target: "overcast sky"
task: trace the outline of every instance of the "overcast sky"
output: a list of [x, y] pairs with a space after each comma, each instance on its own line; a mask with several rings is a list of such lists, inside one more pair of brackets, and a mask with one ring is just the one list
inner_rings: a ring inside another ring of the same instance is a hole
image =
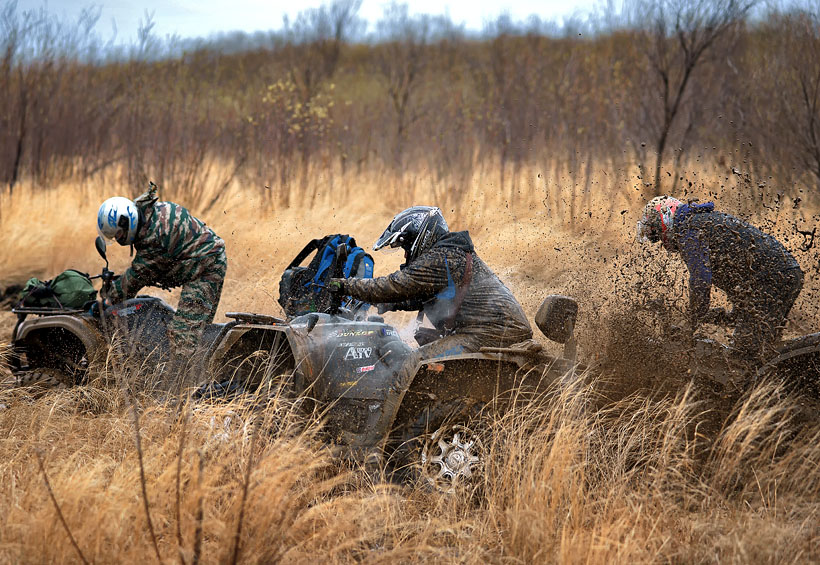
[[[276, 0], [116, 0], [93, 1], [73, 0], [18, 0], [18, 11], [41, 8], [45, 5], [48, 12], [67, 21], [75, 20], [82, 9], [92, 6], [102, 6], [102, 13], [95, 30], [105, 39], [110, 38], [115, 21], [118, 42], [129, 42], [135, 38], [140, 21], [144, 19], [146, 12], [152, 13], [155, 24], [154, 33], [160, 37], [176, 34], [183, 38], [206, 37], [215, 33], [239, 30], [247, 32], [275, 30], [281, 28], [284, 14], [294, 17], [299, 11], [328, 3], [321, 0], [299, 0], [287, 2]], [[560, 24], [567, 17], [588, 14], [594, 7], [602, 5], [602, 0], [518, 0], [514, 2], [503, 0], [414, 0], [407, 2], [411, 12], [437, 15], [447, 13], [455, 24], [464, 24], [467, 29], [481, 31], [486, 21], [495, 19], [505, 11], [515, 20], [523, 20], [533, 13], [545, 20], [553, 20]], [[370, 23], [380, 19], [385, 0], [363, 0], [359, 15]]]

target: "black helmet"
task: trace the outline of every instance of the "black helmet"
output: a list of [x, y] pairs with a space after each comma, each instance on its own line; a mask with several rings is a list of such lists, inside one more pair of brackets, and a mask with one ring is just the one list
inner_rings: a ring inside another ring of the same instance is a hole
[[412, 260], [428, 249], [443, 235], [449, 232], [449, 228], [439, 208], [427, 206], [414, 206], [403, 211], [395, 216], [388, 227], [373, 246], [374, 252], [387, 246], [394, 247], [402, 247], [405, 251], [405, 256], [408, 261]]

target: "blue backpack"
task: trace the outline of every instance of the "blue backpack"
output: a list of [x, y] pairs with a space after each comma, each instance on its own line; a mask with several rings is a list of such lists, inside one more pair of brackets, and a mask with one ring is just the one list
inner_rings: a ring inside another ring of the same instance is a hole
[[[309, 242], [291, 262], [283, 273], [279, 287], [279, 303], [289, 318], [312, 312], [331, 313], [332, 297], [327, 285], [330, 278], [373, 278], [374, 259], [361, 248], [357, 246], [354, 238], [344, 234], [332, 234]], [[347, 246], [346, 260], [339, 260], [338, 247], [343, 244]], [[348, 307], [358, 304], [350, 297], [346, 297], [344, 301]], [[315, 252], [308, 266], [301, 266], [302, 262]]]

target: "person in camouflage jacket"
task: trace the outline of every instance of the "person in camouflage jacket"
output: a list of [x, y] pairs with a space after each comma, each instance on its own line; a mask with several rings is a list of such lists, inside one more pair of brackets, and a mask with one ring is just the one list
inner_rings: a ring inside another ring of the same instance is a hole
[[398, 271], [387, 276], [370, 279], [335, 279], [334, 283], [341, 293], [378, 306], [380, 312], [391, 310], [420, 310], [430, 321], [436, 330], [417, 333], [421, 358], [431, 358], [441, 355], [476, 351], [485, 346], [504, 347], [532, 338], [532, 330], [522, 308], [509, 290], [478, 256], [468, 232], [450, 232], [438, 208], [416, 206], [399, 213], [373, 247], [375, 251], [386, 246], [401, 247], [405, 250], [406, 264]]
[[[123, 245], [133, 245], [136, 255], [131, 265], [120, 278], [114, 281], [108, 297], [114, 303], [134, 297], [144, 286], [156, 286], [167, 289], [182, 286], [178, 307], [169, 327], [169, 338], [174, 352], [179, 355], [192, 355], [206, 325], [212, 322], [218, 305], [227, 268], [225, 244], [205, 223], [190, 214], [186, 208], [172, 202], [159, 202], [155, 187], [133, 201], [118, 197], [107, 200], [101, 207], [98, 216], [98, 225], [101, 235], [115, 238]], [[111, 229], [120, 226], [120, 234]]]

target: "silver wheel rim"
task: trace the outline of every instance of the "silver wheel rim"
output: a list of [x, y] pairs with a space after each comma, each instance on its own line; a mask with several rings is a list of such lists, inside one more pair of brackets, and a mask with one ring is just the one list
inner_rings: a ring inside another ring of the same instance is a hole
[[447, 492], [452, 492], [456, 484], [467, 482], [473, 479], [483, 468], [483, 447], [478, 437], [473, 431], [462, 425], [440, 427], [425, 443], [421, 455], [421, 464], [425, 480], [440, 490]]

